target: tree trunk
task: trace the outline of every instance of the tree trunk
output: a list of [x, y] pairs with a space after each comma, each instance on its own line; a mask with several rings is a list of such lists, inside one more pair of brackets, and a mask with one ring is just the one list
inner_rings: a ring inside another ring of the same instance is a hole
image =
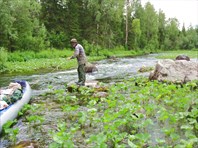
[[125, 28], [126, 26], [125, 30], [126, 28], [125, 32], [126, 30], [125, 35], [125, 47], [128, 48], [128, 14], [129, 4], [129, 0], [127, 0], [126, 5], [126, 25]]

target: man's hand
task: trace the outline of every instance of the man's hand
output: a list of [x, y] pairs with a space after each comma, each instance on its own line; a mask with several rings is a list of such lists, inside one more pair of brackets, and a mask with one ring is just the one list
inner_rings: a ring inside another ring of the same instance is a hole
[[71, 60], [71, 57], [67, 57], [67, 60]]

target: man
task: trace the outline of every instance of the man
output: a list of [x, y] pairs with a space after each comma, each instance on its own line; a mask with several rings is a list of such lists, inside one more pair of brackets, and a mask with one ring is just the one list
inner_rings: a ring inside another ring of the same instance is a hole
[[77, 68], [78, 74], [78, 82], [76, 82], [77, 85], [84, 86], [85, 84], [86, 77], [85, 72], [85, 65], [87, 61], [85, 52], [83, 47], [81, 46], [83, 45], [78, 44], [77, 40], [74, 37], [70, 42], [72, 47], [75, 49], [74, 53], [75, 54], [71, 57], [67, 59], [72, 59], [77, 58], [78, 66], [78, 70]]

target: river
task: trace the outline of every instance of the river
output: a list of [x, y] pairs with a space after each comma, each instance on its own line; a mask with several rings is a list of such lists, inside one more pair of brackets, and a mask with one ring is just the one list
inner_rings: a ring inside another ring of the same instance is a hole
[[[86, 75], [86, 79], [88, 80], [108, 81], [108, 82], [113, 81], [119, 81], [126, 78], [131, 77], [138, 75], [148, 75], [148, 73], [143, 73], [145, 74], [138, 73], [138, 70], [143, 66], [149, 67], [152, 66], [153, 68], [157, 60], [154, 54], [152, 55], [145, 56], [133, 58], [126, 58], [110, 59], [99, 61], [95, 63], [94, 63], [98, 69], [98, 71], [93, 73], [89, 74]], [[72, 70], [44, 73], [45, 74], [25, 75], [16, 76], [10, 75], [2, 75], [0, 78], [0, 87], [6, 86], [13, 80], [24, 80], [28, 81], [31, 87], [33, 92], [33, 96], [42, 94], [43, 93], [49, 90], [48, 88], [49, 84], [55, 88], [61, 88], [63, 84], [67, 84], [71, 81], [77, 81], [77, 73], [76, 69], [72, 69]]]
[[[140, 75], [148, 76], [150, 73], [139, 73], [138, 70], [143, 66], [150, 67], [154, 67], [157, 61], [154, 54], [133, 58], [124, 58], [108, 59], [100, 61], [94, 63], [98, 69], [98, 71], [90, 74], [87, 74], [86, 77], [87, 80], [96, 80], [100, 82], [108, 83], [120, 81], [124, 79]], [[38, 102], [40, 103], [42, 102], [46, 104], [51, 103], [50, 98], [43, 101], [41, 95], [48, 92], [52, 89], [59, 89], [64, 88], [66, 84], [72, 81], [77, 81], [77, 73], [76, 69], [71, 69], [73, 70], [68, 70], [64, 71], [43, 73], [30, 75], [22, 75], [18, 76], [10, 75], [2, 75], [0, 78], [0, 87], [3, 87], [9, 84], [11, 80], [24, 80], [28, 81], [32, 89], [32, 100], [30, 103], [34, 105]], [[44, 145], [49, 142], [44, 140], [48, 136], [44, 137], [49, 128], [49, 125], [53, 125], [53, 121], [62, 116], [64, 116], [60, 109], [55, 108], [57, 109], [45, 110], [40, 113], [45, 116], [46, 119], [43, 132], [39, 133], [35, 133], [34, 137], [33, 139], [31, 134], [27, 134], [29, 129], [27, 124], [22, 117], [19, 119], [17, 124], [13, 127], [18, 127], [20, 130], [17, 136], [17, 141], [25, 141], [34, 139], [35, 141], [39, 141]], [[7, 140], [1, 136], [0, 148], [6, 147], [11, 143]]]

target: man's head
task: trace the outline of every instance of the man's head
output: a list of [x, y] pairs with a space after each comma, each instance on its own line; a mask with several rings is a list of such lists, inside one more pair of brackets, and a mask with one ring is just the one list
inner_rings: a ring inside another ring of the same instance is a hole
[[78, 42], [77, 41], [75, 38], [72, 38], [70, 41], [71, 44], [73, 48], [77, 45]]

